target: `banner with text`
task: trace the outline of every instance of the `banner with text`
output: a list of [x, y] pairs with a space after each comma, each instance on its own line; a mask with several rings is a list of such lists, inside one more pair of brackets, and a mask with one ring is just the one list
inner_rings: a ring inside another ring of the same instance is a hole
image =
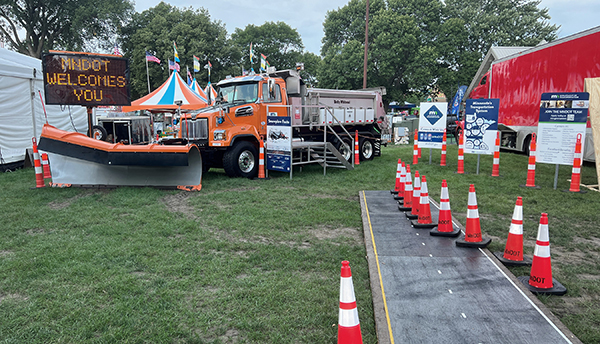
[[473, 154], [493, 155], [498, 128], [499, 99], [466, 99], [464, 131], [465, 129], [465, 146], [464, 153]]
[[447, 102], [433, 102], [427, 103], [420, 103], [420, 112], [418, 132], [418, 146], [421, 148], [435, 148], [442, 149], [443, 133], [446, 127], [447, 109], [448, 107]]
[[543, 93], [541, 97], [540, 112], [537, 137], [537, 147], [536, 162], [565, 165], [572, 165], [574, 156], [575, 146], [577, 139], [577, 134], [582, 134], [582, 153], [585, 140], [586, 126], [589, 104], [589, 93], [585, 92], [578, 93]]
[[291, 117], [287, 116], [277, 116], [276, 112], [268, 113], [267, 120], [266, 165], [268, 170], [287, 172], [291, 172], [291, 142], [292, 138], [291, 121]]

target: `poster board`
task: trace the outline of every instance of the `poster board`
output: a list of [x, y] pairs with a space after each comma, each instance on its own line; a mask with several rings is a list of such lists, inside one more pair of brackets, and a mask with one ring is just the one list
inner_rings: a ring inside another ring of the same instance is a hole
[[267, 117], [267, 124], [266, 165], [268, 170], [287, 172], [291, 172], [291, 162], [292, 154], [291, 145], [292, 139], [291, 120], [291, 116], [278, 116], [276, 112], [270, 112]]
[[432, 148], [441, 149], [442, 145], [444, 129], [446, 128], [447, 114], [447, 102], [433, 102], [429, 103], [420, 103], [421, 114], [419, 118], [418, 137], [418, 146], [421, 148]]
[[539, 122], [538, 124], [536, 162], [572, 166], [573, 164], [574, 152], [578, 134], [582, 134], [582, 144], [586, 143], [585, 142], [586, 127], [589, 103], [589, 94], [586, 92], [579, 92], [575, 93], [543, 93], [541, 97]]
[[470, 154], [478, 154], [491, 155], [494, 153], [495, 141], [497, 136], [498, 128], [499, 99], [469, 99], [466, 101], [465, 114], [465, 147], [464, 152]]
[[593, 143], [595, 155], [596, 170], [598, 183], [600, 186], [600, 78], [586, 78], [584, 82], [584, 91], [589, 93], [589, 114], [591, 125], [593, 139]]

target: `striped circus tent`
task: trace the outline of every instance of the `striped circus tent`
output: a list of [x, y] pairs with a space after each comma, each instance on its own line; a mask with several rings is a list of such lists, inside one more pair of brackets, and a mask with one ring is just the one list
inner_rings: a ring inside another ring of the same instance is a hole
[[210, 98], [210, 105], [214, 105], [215, 104], [215, 100], [217, 96], [217, 93], [211, 83], [209, 83], [204, 90], [205, 94]]
[[165, 82], [158, 88], [149, 94], [132, 102], [131, 106], [123, 106], [123, 112], [127, 112], [139, 110], [160, 111], [172, 111], [177, 109], [176, 100], [182, 100], [181, 109], [192, 110], [203, 108], [207, 106], [207, 101], [192, 90], [177, 72], [173, 72]]
[[190, 86], [191, 89], [195, 92], [208, 104], [207, 95], [204, 90], [200, 87], [196, 79], [194, 78], [191, 85]]

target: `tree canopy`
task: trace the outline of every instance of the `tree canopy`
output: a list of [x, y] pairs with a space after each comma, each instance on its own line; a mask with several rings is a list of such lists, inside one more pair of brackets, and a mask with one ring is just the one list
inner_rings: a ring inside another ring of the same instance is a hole
[[151, 53], [161, 60], [161, 65], [150, 61], [148, 69], [152, 91], [163, 83], [169, 75], [168, 60], [174, 61], [174, 42], [176, 43], [182, 78], [186, 78], [186, 66], [193, 74], [193, 56], [198, 56], [201, 68], [195, 75], [200, 84], [206, 84], [208, 80], [208, 72], [203, 67], [210, 61], [213, 67], [211, 73], [211, 81], [219, 81], [232, 72], [235, 64], [240, 59], [240, 52], [233, 48], [227, 38], [225, 26], [218, 21], [212, 21], [206, 9], [178, 8], [162, 2], [156, 6], [133, 16], [131, 22], [122, 28], [123, 51], [125, 56], [131, 59], [131, 76], [132, 97], [135, 99], [148, 93], [146, 70], [145, 50]]
[[[368, 87], [386, 86], [389, 100], [401, 100], [441, 90], [450, 98], [460, 84], [468, 84], [477, 70], [482, 59], [491, 46], [533, 46], [543, 40], [550, 41], [556, 39], [557, 26], [548, 23], [548, 9], [539, 9], [540, 0], [375, 0], [370, 2], [368, 54]], [[321, 87], [342, 88], [360, 88], [362, 84], [362, 72], [364, 48], [366, 0], [351, 0], [347, 5], [335, 11], [328, 12], [324, 24], [325, 35], [321, 52], [324, 61], [317, 76]]]
[[97, 45], [106, 49], [114, 44], [117, 31], [129, 18], [133, 11], [133, 3], [129, 0], [0, 0], [0, 35], [12, 48], [21, 53], [40, 59], [42, 52], [53, 49], [62, 49], [76, 51], [80, 50], [87, 51], [91, 45]]

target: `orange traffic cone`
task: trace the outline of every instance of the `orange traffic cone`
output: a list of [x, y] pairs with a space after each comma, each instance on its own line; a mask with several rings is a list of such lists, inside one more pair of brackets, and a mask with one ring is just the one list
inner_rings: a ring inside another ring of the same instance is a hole
[[412, 164], [414, 165], [418, 164], [419, 151], [418, 144], [418, 132], [419, 131], [415, 130], [414, 138], [413, 153], [413, 160]]
[[415, 175], [413, 187], [412, 202], [411, 212], [405, 212], [405, 214], [407, 218], [412, 220], [414, 219], [418, 219], [419, 208], [420, 200], [420, 189], [421, 187], [419, 171], [415, 171]]
[[456, 173], [460, 174], [464, 174], [464, 131], [465, 130], [461, 131], [461, 135], [459, 137], [458, 161], [458, 166], [457, 171]]
[[430, 231], [430, 235], [434, 236], [455, 237], [460, 234], [460, 228], [458, 228], [453, 225], [451, 212], [449, 200], [449, 194], [448, 190], [447, 181], [443, 179], [442, 184], [440, 201], [440, 205], [437, 228]]
[[411, 223], [414, 228], [424, 228], [429, 229], [433, 228], [437, 226], [437, 224], [433, 223], [431, 215], [430, 206], [426, 176], [422, 176], [422, 180], [421, 185], [419, 211], [417, 220], [412, 220]]
[[259, 148], [259, 164], [258, 179], [267, 179], [266, 177], [265, 170], [265, 155], [264, 140], [260, 139], [262, 140], [259, 140], [260, 145]]
[[531, 258], [523, 255], [523, 220], [522, 201], [522, 197], [519, 196], [516, 202], [510, 227], [509, 233], [504, 252], [493, 252], [497, 259], [501, 261], [504, 265], [511, 266], [522, 266], [531, 265]]
[[35, 136], [33, 139], [32, 137], [33, 149], [34, 161], [34, 165], [36, 180], [36, 188], [41, 188], [45, 187], [44, 176], [42, 166], [41, 167], [40, 155], [38, 151], [37, 144]]
[[413, 203], [412, 196], [413, 192], [412, 181], [410, 166], [411, 165], [406, 165], [406, 169], [404, 197], [402, 205], [399, 200], [398, 203], [398, 209], [401, 211], [409, 211], [412, 209]]
[[397, 168], [395, 185], [394, 190], [390, 190], [390, 193], [394, 194], [398, 194], [398, 193], [400, 190], [400, 182], [401, 172], [402, 162], [400, 158], [398, 160]]
[[446, 129], [444, 129], [442, 144], [441, 158], [440, 162], [440, 166], [446, 166], [446, 153], [447, 147], [446, 142], [447, 138]]
[[497, 135], [495, 143], [493, 158], [493, 170], [491, 176], [496, 177], [500, 176], [499, 171], [499, 160], [500, 140], [500, 131], [497, 131]]
[[404, 193], [406, 177], [406, 170], [405, 163], [403, 162], [401, 163], [400, 178], [400, 182], [399, 186], [400, 190], [399, 191], [394, 198], [396, 200], [402, 200], [404, 197]]
[[568, 191], [573, 192], [585, 193], [586, 192], [580, 189], [580, 184], [581, 174], [580, 176], [581, 169], [581, 165], [582, 135], [577, 133], [577, 139], [575, 149], [573, 164], [571, 182], [570, 187]]
[[338, 323], [338, 344], [363, 344], [362, 338], [353, 285], [351, 271], [348, 261], [342, 261], [340, 288], [339, 320]]
[[466, 225], [465, 230], [465, 237], [456, 241], [456, 245], [462, 247], [471, 247], [482, 248], [487, 246], [491, 242], [491, 238], [483, 238], [481, 233], [480, 222], [477, 203], [475, 189], [473, 184], [470, 184]]
[[536, 186], [535, 184], [536, 150], [536, 134], [533, 132], [529, 148], [530, 150], [528, 162], [528, 167], [527, 180], [525, 185], [519, 185], [522, 187], [540, 188], [540, 186]]
[[552, 276], [550, 251], [548, 222], [548, 218], [546, 213], [542, 213], [539, 226], [536, 244], [534, 252], [530, 276], [521, 276], [517, 278], [535, 294], [540, 294], [563, 295], [568, 291], [565, 287], [555, 279]]
[[44, 179], [48, 179], [52, 178], [50, 169], [49, 165], [48, 154], [46, 153], [42, 153], [41, 156], [41, 162], [43, 170], [43, 175]]
[[359, 147], [359, 143], [358, 130], [356, 130], [355, 133], [355, 147], [354, 151], [355, 155], [355, 165], [360, 165], [360, 160]]

